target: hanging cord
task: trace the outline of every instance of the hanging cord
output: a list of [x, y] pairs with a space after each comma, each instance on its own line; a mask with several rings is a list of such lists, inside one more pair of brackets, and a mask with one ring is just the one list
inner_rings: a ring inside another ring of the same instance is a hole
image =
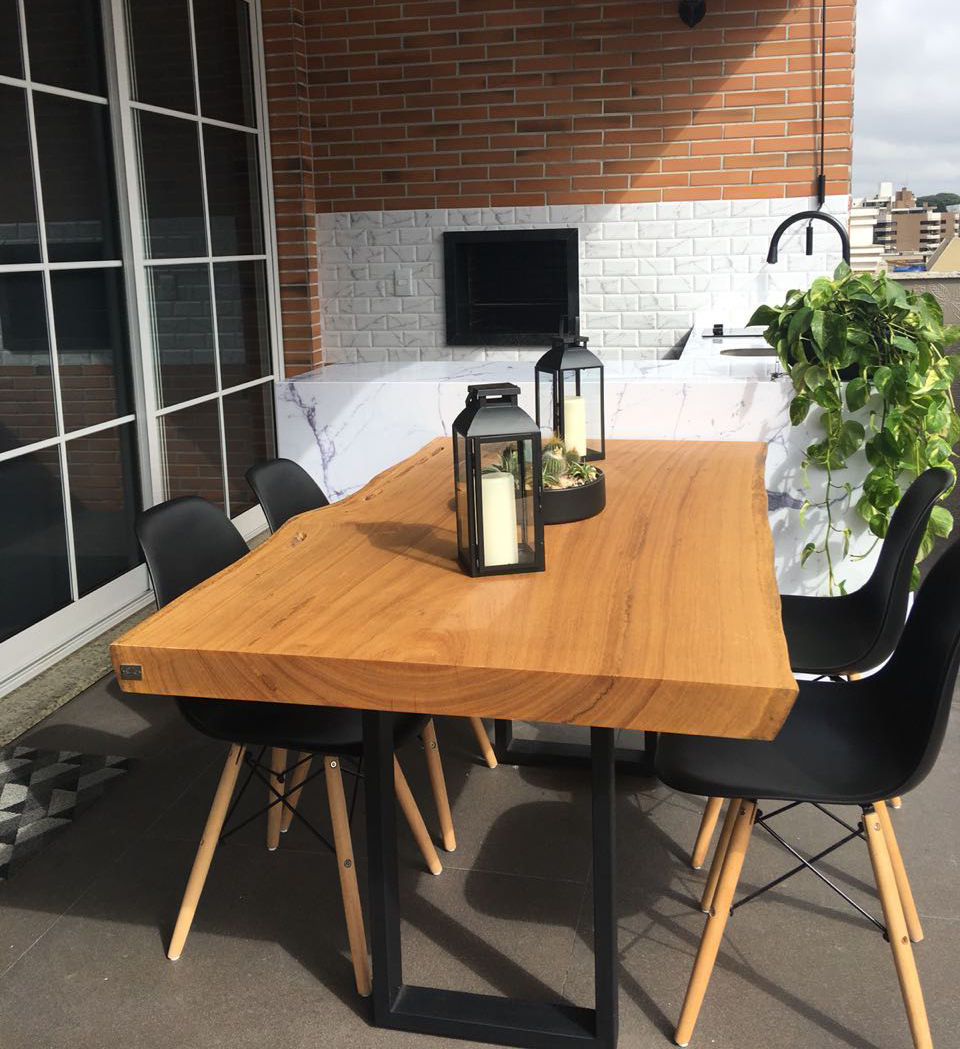
[[820, 91], [820, 167], [817, 184], [818, 207], [822, 208], [825, 202], [826, 192], [825, 161], [825, 113], [826, 91], [826, 55], [827, 33], [827, 0], [822, 0], [821, 15], [821, 48]]

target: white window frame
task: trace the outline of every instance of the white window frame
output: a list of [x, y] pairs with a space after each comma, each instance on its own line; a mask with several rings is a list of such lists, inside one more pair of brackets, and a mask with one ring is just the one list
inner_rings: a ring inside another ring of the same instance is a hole
[[[243, 0], [249, 7], [254, 96], [258, 126], [256, 130], [197, 115], [192, 120], [257, 135], [264, 245], [263, 254], [215, 257], [215, 261], [263, 261], [266, 269], [267, 301], [272, 373], [221, 391], [219, 346], [214, 322], [214, 354], [218, 389], [214, 393], [162, 408], [158, 403], [147, 273], [149, 266], [188, 261], [208, 264], [214, 319], [216, 312], [211, 255], [189, 260], [145, 258], [141, 198], [133, 113], [138, 109], [182, 118], [191, 116], [131, 100], [124, 0], [101, 0], [108, 95], [102, 96], [32, 83], [26, 63], [23, 78], [0, 76], [0, 82], [26, 89], [32, 172], [39, 185], [39, 166], [31, 90], [109, 105], [117, 184], [118, 218], [122, 258], [118, 260], [55, 263], [48, 261], [44, 218], [39, 200], [37, 217], [42, 259], [40, 263], [0, 265], [0, 272], [36, 272], [43, 273], [57, 424], [59, 435], [30, 445], [30, 451], [55, 447], [59, 450], [72, 603], [0, 644], [0, 698], [153, 600], [146, 568], [142, 564], [81, 598], [78, 594], [66, 448], [70, 441], [132, 422], [136, 428], [143, 506], [148, 507], [166, 498], [163, 470], [162, 419], [169, 412], [217, 399], [224, 498], [229, 506], [223, 396], [264, 385], [284, 380], [279, 277], [260, 0]], [[122, 267], [125, 279], [134, 407], [134, 413], [63, 435], [59, 374], [49, 273], [59, 270]], [[267, 529], [263, 512], [257, 505], [232, 519], [247, 540]], [[193, 1], [188, 0], [191, 19], [191, 41], [196, 91], [196, 50], [193, 38]], [[209, 246], [210, 238], [205, 168], [202, 188]], [[23, 447], [0, 454], [0, 462], [25, 454]], [[25, 0], [19, 0], [21, 26], [26, 27]], [[276, 397], [272, 398], [276, 429]], [[201, 158], [204, 138], [199, 134]]]

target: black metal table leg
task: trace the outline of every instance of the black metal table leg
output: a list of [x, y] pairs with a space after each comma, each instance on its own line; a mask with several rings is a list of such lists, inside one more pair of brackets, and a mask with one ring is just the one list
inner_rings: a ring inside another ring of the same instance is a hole
[[370, 916], [373, 963], [373, 1013], [376, 1026], [444, 1037], [452, 1037], [526, 1049], [615, 1049], [618, 1031], [618, 1002], [617, 955], [614, 901], [615, 834], [614, 813], [614, 730], [591, 728], [592, 755], [595, 960], [595, 1009], [560, 1004], [528, 1002], [499, 997], [403, 984], [402, 978], [395, 801], [393, 787], [393, 743], [391, 719], [377, 712], [363, 712], [366, 775]]
[[[589, 767], [591, 760], [591, 744], [520, 738], [513, 735], [513, 721], [496, 719], [494, 723], [494, 747], [498, 763], [527, 766], [550, 766]], [[656, 733], [644, 732], [644, 748], [619, 747], [615, 749], [617, 773], [650, 777], [654, 775], [654, 756], [656, 741]]]

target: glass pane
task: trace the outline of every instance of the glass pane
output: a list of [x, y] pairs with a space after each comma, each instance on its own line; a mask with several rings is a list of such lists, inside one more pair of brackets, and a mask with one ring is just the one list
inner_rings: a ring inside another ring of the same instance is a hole
[[191, 113], [196, 112], [189, 27], [189, 10], [187, 0], [167, 0], [163, 4], [152, 0], [127, 0], [128, 21], [130, 40], [130, 60], [134, 97], [141, 102]]
[[480, 480], [477, 519], [481, 550], [481, 564], [487, 566], [517, 564], [521, 558], [518, 486], [518, 473], [517, 446], [515, 442], [490, 441], [480, 443]]
[[133, 523], [140, 505], [136, 448], [133, 424], [127, 424], [68, 442], [66, 446], [79, 595], [84, 595], [136, 566], [141, 560]]
[[55, 328], [58, 351], [61, 393], [65, 430], [69, 431], [93, 425], [131, 413], [133, 409], [122, 275], [120, 268], [56, 271], [51, 274]]
[[36, 92], [34, 102], [41, 181], [49, 256], [51, 261], [85, 261], [120, 258], [109, 114], [107, 106]]
[[263, 240], [257, 155], [257, 137], [248, 133], [210, 126], [204, 126], [204, 148], [213, 255], [263, 254]]
[[196, 122], [141, 111], [136, 114], [139, 132], [142, 190], [144, 199], [146, 252], [149, 257], [175, 258], [207, 256], [203, 210], [201, 175]]
[[149, 267], [152, 320], [157, 371], [158, 399], [164, 407], [213, 392], [216, 388], [213, 329], [209, 272], [207, 264]]
[[55, 436], [57, 431], [52, 382], [52, 369], [48, 338], [42, 276], [38, 273], [0, 274], [0, 452]]
[[219, 414], [216, 399], [208, 402], [162, 416], [161, 423], [164, 442], [164, 471], [168, 497], [172, 498], [196, 493], [224, 509], [222, 466], [220, 448]]
[[29, 141], [25, 90], [0, 84], [0, 172], [2, 176], [2, 190], [0, 194], [0, 264], [9, 264], [40, 261], [40, 253]]
[[256, 463], [276, 457], [273, 412], [273, 383], [267, 383], [223, 397], [223, 405], [225, 426], [230, 513], [233, 518], [258, 503], [245, 479], [245, 471]]
[[222, 387], [227, 388], [271, 373], [265, 262], [214, 263], [214, 273]]
[[467, 481], [466, 441], [460, 433], [454, 433], [455, 463], [455, 496], [457, 519], [458, 551], [463, 551], [469, 554], [470, 542], [468, 508]]
[[58, 448], [52, 448], [0, 462], [0, 641], [5, 640], [63, 607], [71, 601]]
[[17, 0], [0, 0], [0, 74], [15, 77], [22, 77], [22, 59]]
[[203, 116], [247, 126], [256, 126], [249, 21], [249, 5], [241, 0], [193, 0], [201, 109]]
[[102, 96], [106, 94], [99, 0], [26, 0], [25, 7], [28, 46], [32, 79], [37, 82]]

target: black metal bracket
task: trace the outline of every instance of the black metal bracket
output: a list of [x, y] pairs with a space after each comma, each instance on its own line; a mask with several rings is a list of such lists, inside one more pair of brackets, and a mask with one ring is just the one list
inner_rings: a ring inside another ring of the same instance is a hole
[[555, 1003], [521, 1001], [501, 997], [410, 985], [403, 983], [396, 830], [396, 808], [393, 791], [393, 737], [389, 719], [374, 710], [363, 713], [365, 763], [367, 772], [367, 802], [370, 929], [373, 961], [373, 1016], [376, 1026], [431, 1035], [435, 1038], [458, 1038], [525, 1049], [615, 1049], [618, 1029], [618, 964], [614, 902], [615, 835], [614, 830], [614, 729], [591, 728], [595, 985], [595, 1007], [591, 1009]]
[[[494, 723], [494, 747], [498, 762], [510, 765], [590, 768], [592, 744], [516, 738], [513, 733], [513, 721], [497, 719]], [[643, 748], [614, 748], [616, 773], [651, 778], [654, 774], [654, 758], [656, 743], [656, 733], [646, 732], [644, 736], [645, 744]]]
[[758, 810], [754, 822], [761, 827], [782, 847], [799, 861], [798, 865], [734, 903], [731, 909], [731, 913], [804, 870], [809, 870], [847, 903], [876, 927], [887, 938], [887, 927], [862, 907], [847, 893], [816, 866], [818, 862], [855, 839], [866, 839], [862, 820], [855, 828], [818, 803], [809, 803], [849, 831], [845, 836], [811, 857], [805, 857], [769, 825], [769, 820], [804, 803], [795, 801], [782, 806], [770, 813], [765, 814]]

